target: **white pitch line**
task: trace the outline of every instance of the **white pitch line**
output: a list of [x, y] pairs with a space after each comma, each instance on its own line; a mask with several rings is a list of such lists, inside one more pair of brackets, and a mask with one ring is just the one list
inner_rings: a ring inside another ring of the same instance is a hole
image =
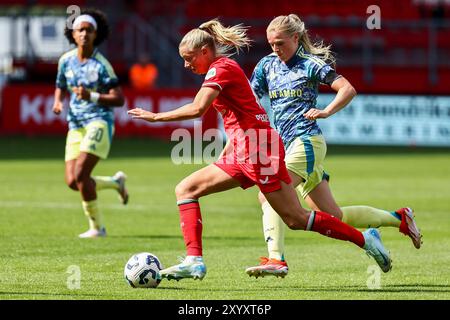
[[[3, 208], [36, 208], [59, 209], [70, 209], [77, 210], [81, 209], [81, 203], [74, 202], [70, 203], [66, 202], [33, 201], [10, 201], [0, 200], [0, 213]], [[146, 211], [153, 210], [156, 208], [159, 210], [168, 210], [171, 212], [178, 213], [177, 207], [175, 203], [172, 206], [169, 204], [158, 203], [152, 202], [151, 205], [139, 204], [129, 204], [125, 206], [121, 204], [109, 204], [100, 202], [99, 203], [101, 208], [115, 210], [123, 210]], [[214, 209], [208, 209], [211, 211], [223, 213], [224, 212], [229, 213], [235, 210], [242, 209], [242, 207], [238, 205], [228, 205], [225, 207], [214, 207]]]
[[[33, 208], [64, 209], [80, 209], [82, 204], [78, 203], [56, 202], [19, 201], [0, 201], [0, 208]], [[112, 209], [120, 209], [129, 208], [133, 210], [139, 210], [144, 211], [149, 210], [149, 206], [136, 204], [124, 206], [120, 204], [101, 204], [101, 208]]]

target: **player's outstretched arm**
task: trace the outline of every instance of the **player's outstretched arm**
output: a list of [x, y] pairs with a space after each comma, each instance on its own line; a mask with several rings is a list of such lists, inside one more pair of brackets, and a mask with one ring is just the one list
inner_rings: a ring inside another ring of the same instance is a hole
[[132, 109], [128, 111], [128, 114], [132, 116], [133, 119], [140, 119], [145, 120], [151, 122], [163, 122], [185, 120], [197, 118], [202, 116], [206, 112], [220, 92], [216, 89], [207, 87], [202, 87], [199, 91], [194, 99], [193, 103], [190, 103], [171, 111], [159, 113], [155, 113], [139, 108]]

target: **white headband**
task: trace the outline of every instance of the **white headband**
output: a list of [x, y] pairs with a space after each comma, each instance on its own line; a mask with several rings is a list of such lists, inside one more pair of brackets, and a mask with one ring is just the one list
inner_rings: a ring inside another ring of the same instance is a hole
[[74, 30], [75, 29], [79, 26], [78, 25], [82, 23], [83, 22], [87, 22], [91, 24], [94, 28], [96, 31], [97, 29], [97, 24], [95, 20], [92, 16], [86, 14], [78, 16], [74, 21], [73, 26]]

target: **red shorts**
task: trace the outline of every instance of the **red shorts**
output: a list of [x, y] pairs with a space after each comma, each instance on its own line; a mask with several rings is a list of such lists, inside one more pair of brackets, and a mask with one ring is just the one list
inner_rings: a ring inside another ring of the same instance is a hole
[[231, 150], [220, 157], [214, 164], [224, 171], [232, 177], [240, 182], [242, 188], [245, 189], [257, 185], [262, 193], [268, 193], [281, 189], [281, 181], [290, 184], [291, 180], [284, 161], [285, 153], [282, 141], [278, 134], [273, 129], [269, 130], [265, 129], [255, 129], [254, 134], [239, 134], [230, 139], [229, 144], [233, 146]]

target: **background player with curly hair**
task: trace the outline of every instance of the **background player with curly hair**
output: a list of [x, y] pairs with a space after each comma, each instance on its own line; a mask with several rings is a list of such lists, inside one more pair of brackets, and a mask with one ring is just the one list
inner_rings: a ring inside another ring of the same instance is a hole
[[109, 152], [114, 132], [114, 118], [113, 107], [121, 107], [124, 103], [124, 97], [117, 77], [111, 65], [97, 49], [107, 38], [109, 34], [109, 28], [106, 17], [101, 11], [93, 9], [86, 9], [74, 21], [72, 30], [67, 25], [64, 33], [69, 42], [77, 47], [65, 53], [59, 59], [53, 110], [55, 114], [60, 114], [63, 108], [63, 101], [66, 94], [70, 92], [70, 102], [67, 117], [69, 128], [66, 141], [65, 156], [65, 179], [68, 186], [72, 189], [81, 193], [83, 210], [89, 221], [89, 230], [78, 237], [89, 238], [105, 236], [106, 232], [97, 203], [97, 190], [106, 189], [116, 189], [123, 204], [128, 203], [128, 193], [125, 187], [126, 175], [119, 170], [113, 177], [90, 176], [100, 159], [106, 159]]

